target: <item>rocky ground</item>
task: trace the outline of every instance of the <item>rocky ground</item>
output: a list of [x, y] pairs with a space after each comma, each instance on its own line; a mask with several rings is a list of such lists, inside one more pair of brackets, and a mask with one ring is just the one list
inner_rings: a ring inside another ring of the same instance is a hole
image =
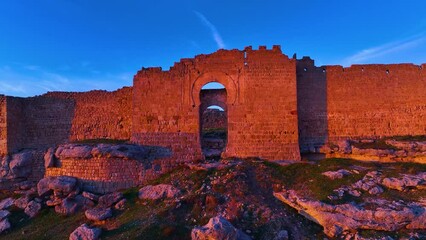
[[371, 163], [340, 159], [328, 159], [319, 161], [290, 164], [283, 162], [279, 164], [266, 162], [256, 159], [231, 159], [213, 163], [195, 164], [180, 167], [141, 187], [104, 195], [98, 195], [80, 190], [78, 179], [67, 177], [56, 177], [46, 178], [37, 183], [25, 182], [16, 185], [14, 192], [2, 191], [0, 198], [0, 239], [189, 239], [334, 239], [425, 239], [426, 166], [412, 163]]

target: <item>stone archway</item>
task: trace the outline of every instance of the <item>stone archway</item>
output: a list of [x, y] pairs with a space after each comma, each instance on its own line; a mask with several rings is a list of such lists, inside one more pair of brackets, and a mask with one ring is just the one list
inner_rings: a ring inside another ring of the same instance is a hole
[[199, 94], [203, 86], [211, 82], [217, 82], [223, 85], [227, 92], [227, 101], [226, 101], [228, 105], [234, 105], [237, 101], [238, 95], [238, 91], [236, 82], [227, 74], [223, 72], [210, 72], [202, 74], [193, 82], [191, 90], [191, 98], [193, 106], [196, 107], [200, 106], [201, 102], [199, 96]]

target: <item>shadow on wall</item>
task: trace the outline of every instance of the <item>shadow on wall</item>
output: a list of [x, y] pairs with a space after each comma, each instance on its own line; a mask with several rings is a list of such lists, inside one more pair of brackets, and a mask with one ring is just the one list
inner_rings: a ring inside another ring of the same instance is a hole
[[23, 149], [43, 149], [63, 143], [67, 142], [71, 134], [72, 124], [75, 112], [75, 101], [72, 99], [63, 99], [39, 96], [30, 98], [22, 98], [8, 97], [7, 101], [8, 143], [8, 152], [13, 153]]
[[297, 61], [296, 71], [297, 75], [297, 85], [298, 117], [299, 139], [300, 149], [301, 153], [318, 153], [320, 148], [326, 144], [328, 137], [327, 103], [327, 76], [326, 67], [315, 67], [314, 61], [308, 57], [304, 57]]

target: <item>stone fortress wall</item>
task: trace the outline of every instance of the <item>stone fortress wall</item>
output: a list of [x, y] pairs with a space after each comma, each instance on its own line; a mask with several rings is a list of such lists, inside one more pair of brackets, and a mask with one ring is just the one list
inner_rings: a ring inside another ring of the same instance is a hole
[[170, 148], [174, 154], [170, 161], [170, 165], [202, 158], [200, 146], [199, 124], [200, 92], [203, 85], [213, 81], [221, 83], [226, 87], [226, 109], [228, 117], [228, 141], [225, 156], [247, 157], [252, 156], [273, 160], [286, 159], [300, 159], [299, 146], [302, 151], [320, 147], [330, 140], [338, 139], [400, 135], [426, 135], [426, 65], [401, 64], [383, 65], [357, 65], [347, 68], [339, 66], [326, 66], [316, 67], [311, 59], [305, 57], [299, 60], [288, 58], [277, 45], [271, 49], [261, 46], [257, 51], [249, 47], [243, 50], [221, 50], [208, 55], [199, 55], [191, 59], [183, 59], [166, 72], [157, 67], [144, 69], [135, 74], [133, 87], [127, 87], [113, 92], [99, 91], [76, 93], [52, 92], [41, 96], [26, 98], [0, 96], [0, 156], [27, 148], [46, 148], [70, 141], [103, 138], [128, 140], [145, 145], [157, 145]]
[[392, 136], [415, 135], [426, 135], [426, 64], [421, 65], [407, 64], [379, 64], [355, 65], [345, 68], [341, 66], [326, 66], [316, 67], [310, 58], [305, 57], [297, 63], [299, 133], [301, 149], [307, 151], [316, 151], [327, 142], [350, 139], [377, 138]]

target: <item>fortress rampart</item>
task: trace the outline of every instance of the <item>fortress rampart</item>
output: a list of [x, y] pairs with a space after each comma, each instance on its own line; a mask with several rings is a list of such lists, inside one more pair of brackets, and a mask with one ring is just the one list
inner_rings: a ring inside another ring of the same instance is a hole
[[[342, 139], [370, 138], [399, 135], [426, 135], [426, 63], [420, 66], [411, 64], [369, 65], [356, 65], [346, 68], [339, 66], [326, 66], [316, 67], [310, 58], [294, 59], [282, 54], [279, 45], [269, 49], [262, 46], [257, 50], [248, 47], [243, 50], [220, 50], [214, 53], [181, 60], [167, 71], [157, 68], [143, 68], [134, 77], [133, 87], [127, 87], [113, 92], [95, 91], [79, 93], [52, 92], [41, 96], [26, 98], [0, 96], [0, 154], [13, 153], [25, 148], [45, 148], [69, 141], [101, 138], [129, 140], [135, 143], [167, 147], [172, 150], [173, 156], [170, 160], [171, 165], [202, 158], [200, 143], [200, 109], [215, 101], [226, 106], [228, 121], [228, 140], [224, 156], [248, 157], [252, 156], [271, 160], [290, 159], [300, 159], [300, 151], [312, 151], [331, 141]], [[222, 93], [218, 99], [208, 97], [210, 103], [204, 103], [200, 97], [201, 87], [210, 82], [219, 82], [226, 87], [226, 104]]]

